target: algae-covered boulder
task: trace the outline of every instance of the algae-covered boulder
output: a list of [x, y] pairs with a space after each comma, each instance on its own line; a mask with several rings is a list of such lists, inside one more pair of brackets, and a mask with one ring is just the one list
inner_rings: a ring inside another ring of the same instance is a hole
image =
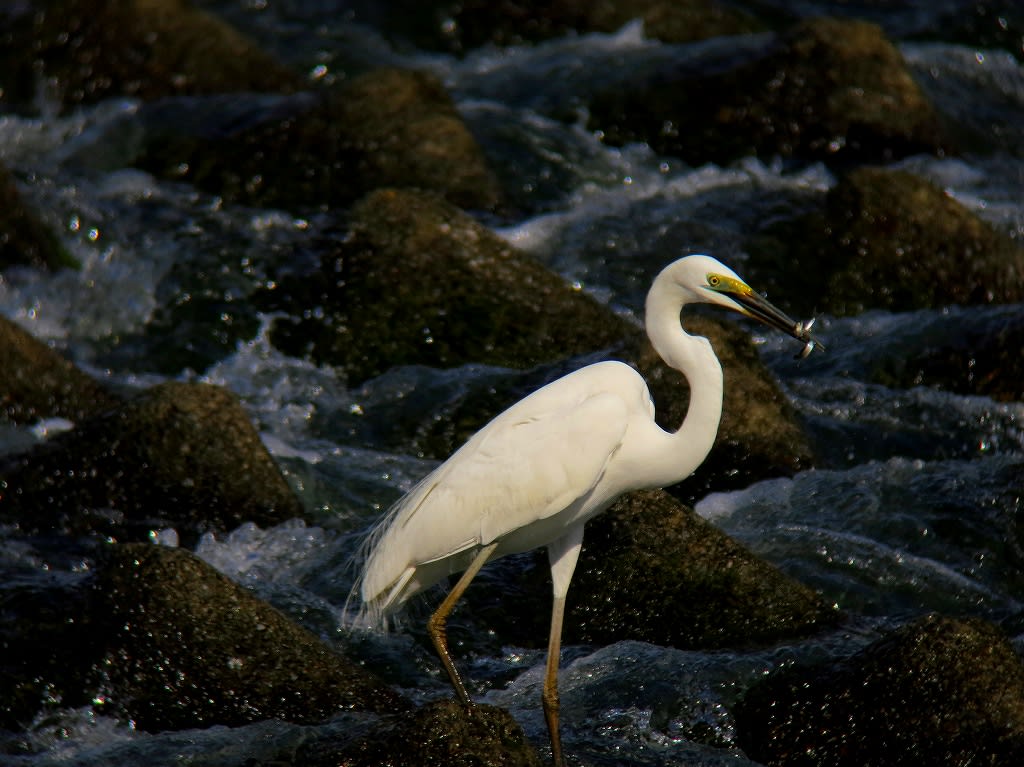
[[861, 767], [866, 764], [961, 765], [975, 764], [1020, 765], [1024, 756], [1024, 665], [1002, 632], [981, 620], [930, 617], [898, 630], [850, 658], [826, 666], [798, 667], [775, 673], [750, 691], [735, 713], [738, 742], [752, 760], [780, 766]]
[[842, 163], [891, 160], [910, 154], [941, 151], [945, 143], [935, 110], [909, 72], [900, 53], [878, 26], [861, 21], [819, 18], [802, 22], [778, 40], [757, 52], [696, 67], [691, 63], [669, 67], [649, 78], [598, 96], [591, 102], [589, 127], [601, 131], [608, 142], [617, 145], [632, 141], [645, 141], [657, 152], [679, 156], [691, 164], [726, 163], [748, 155], [793, 157], [798, 160]]
[[271, 335], [274, 344], [288, 353], [339, 367], [353, 383], [380, 374], [392, 366], [418, 364], [449, 368], [472, 361], [519, 368], [604, 348], [623, 338], [626, 322], [453, 206], [429, 194], [387, 188], [367, 196], [352, 210], [349, 235], [323, 256], [319, 272], [279, 282], [277, 289], [266, 297], [267, 309], [294, 315], [276, 322]]
[[479, 146], [459, 116], [446, 90], [436, 77], [423, 72], [386, 68], [367, 72], [328, 91], [294, 97], [258, 111], [258, 116], [236, 114], [237, 104], [225, 102], [219, 115], [216, 104], [206, 106], [198, 114], [212, 113], [186, 127], [168, 115], [164, 104], [151, 107], [153, 128], [134, 164], [158, 175], [187, 181], [230, 200], [289, 209], [347, 205], [375, 188], [390, 186], [413, 187], [436, 191], [463, 207], [484, 209], [496, 206], [501, 193]]
[[173, 526], [186, 543], [208, 530], [230, 530], [245, 520], [266, 526], [302, 515], [302, 508], [236, 398], [223, 388], [205, 384], [168, 383], [154, 387], [133, 400], [81, 422], [75, 429], [57, 436], [26, 453], [5, 458], [0, 465], [0, 518], [28, 531], [116, 537], [120, 540], [145, 540], [155, 530]]
[[604, 643], [632, 639], [685, 648], [744, 647], [806, 635], [834, 622], [836, 617], [817, 593], [778, 571], [661, 490], [629, 494], [587, 526], [583, 552], [571, 588], [566, 620], [566, 636], [573, 642]]
[[125, 544], [108, 549], [92, 588], [94, 640], [102, 648], [97, 667], [103, 700], [143, 729], [160, 730], [240, 724], [274, 718], [300, 722], [317, 722], [344, 708], [391, 713], [409, 705], [400, 696], [355, 662], [350, 662], [288, 618], [186, 551], [148, 544]]
[[255, 43], [223, 21], [184, 0], [44, 0], [0, 34], [0, 102], [22, 109], [34, 105], [40, 86], [48, 97], [68, 109], [112, 97], [132, 97], [148, 100], [175, 95], [193, 95], [239, 91], [290, 91], [300, 87], [300, 78], [257, 47]]
[[24, 201], [13, 176], [4, 166], [0, 164], [0, 271], [12, 266], [30, 266], [38, 268], [55, 270], [62, 267], [79, 268], [78, 263], [34, 209]]
[[873, 308], [903, 311], [959, 304], [1007, 303], [1024, 301], [1024, 249], [1006, 233], [1000, 231], [933, 184], [909, 172], [866, 166], [845, 174], [826, 196], [821, 211], [775, 225], [747, 243], [765, 283], [798, 313], [816, 311], [852, 316]]
[[416, 710], [395, 717], [381, 729], [353, 745], [335, 749], [325, 742], [315, 742], [300, 748], [298, 762], [308, 767], [327, 767], [342, 764], [348, 767], [376, 767], [380, 765], [444, 765], [452, 767], [474, 767], [478, 765], [493, 765], [497, 767], [539, 767], [543, 763], [532, 745], [526, 739], [521, 728], [506, 710], [488, 705], [465, 706], [458, 701], [446, 700], [429, 703]]
[[[659, 360], [639, 327], [592, 299], [455, 208], [429, 196], [407, 191], [385, 190], [371, 195], [354, 208], [349, 235], [323, 258], [319, 273], [279, 280], [277, 289], [265, 297], [267, 310], [292, 315], [276, 322], [271, 338], [285, 352], [340, 367], [351, 381], [360, 381], [396, 366], [418, 364], [444, 368], [479, 362], [524, 369], [585, 354], [605, 354], [636, 365], [649, 383], [662, 426], [675, 430], [683, 420], [688, 399], [685, 378]], [[747, 335], [728, 320], [685, 315], [686, 327], [711, 339], [723, 364], [725, 383], [724, 417], [713, 458], [684, 489], [692, 499], [710, 488], [725, 489], [767, 477], [793, 473], [811, 464], [811, 454], [795, 414], [775, 380], [758, 359]], [[486, 394], [470, 392], [462, 402], [445, 404], [440, 426], [415, 435], [416, 450], [442, 459], [503, 408], [567, 369], [561, 368], [510, 375], [510, 382], [489, 381]]]
[[[736, 648], [756, 646], [810, 634], [835, 623], [838, 616], [815, 591], [783, 574], [662, 490], [630, 493], [586, 525], [583, 548], [568, 595], [564, 632], [565, 642], [606, 644], [629, 639], [688, 649]], [[480, 621], [502, 641], [538, 647], [546, 641], [551, 605], [550, 575], [546, 553], [540, 551], [517, 560], [502, 560], [495, 571], [467, 589], [461, 620]]]
[[16, 423], [30, 423], [41, 418], [60, 417], [76, 422], [115, 406], [122, 400], [50, 347], [7, 318], [0, 317], [0, 416]]

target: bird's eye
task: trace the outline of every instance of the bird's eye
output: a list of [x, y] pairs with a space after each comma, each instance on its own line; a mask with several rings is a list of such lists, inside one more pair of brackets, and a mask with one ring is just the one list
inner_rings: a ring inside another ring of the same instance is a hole
[[709, 286], [714, 288], [719, 286], [721, 280], [718, 276], [710, 273], [707, 277], [707, 281]]

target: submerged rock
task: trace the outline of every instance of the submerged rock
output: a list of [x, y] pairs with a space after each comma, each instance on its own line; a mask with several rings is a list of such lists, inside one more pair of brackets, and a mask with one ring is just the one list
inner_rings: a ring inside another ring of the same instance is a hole
[[680, 156], [689, 164], [727, 163], [748, 155], [793, 157], [801, 161], [840, 163], [890, 161], [910, 154], [943, 152], [945, 142], [935, 110], [909, 72], [900, 53], [878, 26], [861, 21], [820, 18], [803, 21], [762, 52], [744, 59], [670, 67], [650, 78], [596, 97], [590, 105], [590, 127], [603, 132], [606, 141], [617, 146], [632, 141], [646, 141], [656, 152]]
[[319, 722], [342, 708], [391, 713], [406, 708], [408, 702], [356, 663], [350, 662], [288, 618], [186, 551], [148, 544], [126, 544], [109, 548], [92, 589], [94, 633], [101, 650], [97, 669], [104, 701], [145, 730], [183, 729], [216, 725], [234, 726], [275, 717], [296, 722]]
[[453, 767], [474, 767], [478, 765], [493, 765], [497, 767], [539, 767], [542, 762], [533, 746], [527, 741], [520, 727], [506, 710], [488, 705], [475, 705], [471, 709], [454, 700], [432, 702], [394, 719], [390, 725], [352, 746], [346, 747], [337, 752], [319, 742], [300, 749], [296, 763], [311, 767], [332, 767], [343, 764], [347, 767], [376, 767], [380, 765], [442, 765]]
[[1024, 764], [1024, 666], [1004, 634], [982, 620], [929, 617], [898, 630], [850, 658], [824, 667], [801, 667], [782, 670], [752, 689], [735, 712], [738, 742], [750, 758], [774, 766], [815, 765], [837, 767], [871, 764], [959, 765], [976, 764], [1007, 765]]
[[0, 164], [0, 271], [12, 266], [29, 266], [41, 269], [79, 268], [80, 264], [67, 250], [56, 235], [30, 206], [25, 203], [12, 175], [4, 166]]
[[154, 387], [132, 401], [83, 421], [76, 427], [23, 454], [7, 457], [0, 465], [0, 518], [28, 532], [56, 532], [73, 535], [113, 536], [120, 540], [143, 540], [162, 528], [175, 527], [184, 542], [192, 542], [207, 530], [230, 530], [246, 520], [268, 526], [303, 514], [300, 505], [235, 397], [220, 387], [202, 384], [168, 383]]
[[88, 417], [117, 406], [121, 400], [50, 347], [7, 318], [0, 317], [0, 410], [0, 416], [16, 423], [30, 423], [42, 418], [62, 418], [77, 422]]
[[765, 273], [757, 275], [797, 313], [820, 311], [841, 315], [855, 315], [872, 308], [900, 311], [956, 305], [1024, 302], [1024, 247], [976, 215], [932, 183], [909, 172], [864, 166], [843, 176], [827, 194], [821, 211], [776, 225], [747, 243], [755, 264]]
[[223, 103], [223, 115], [214, 110], [207, 120], [195, 120], [187, 131], [162, 106], [151, 108], [150, 120], [156, 124], [134, 164], [158, 175], [188, 181], [229, 200], [288, 209], [348, 205], [375, 188], [390, 186], [413, 187], [436, 191], [466, 208], [488, 209], [497, 205], [501, 193], [478, 144], [466, 127], [441, 83], [432, 75], [418, 71], [384, 68], [360, 75], [330, 91], [293, 98], [239, 120], [236, 103]]
[[0, 32], [0, 102], [24, 109], [35, 106], [40, 91], [67, 109], [113, 97], [130, 97], [148, 100], [175, 95], [193, 95], [239, 91], [289, 91], [299, 88], [300, 78], [257, 47], [255, 43], [223, 21], [183, 0], [48, 0], [22, 16], [11, 27]]

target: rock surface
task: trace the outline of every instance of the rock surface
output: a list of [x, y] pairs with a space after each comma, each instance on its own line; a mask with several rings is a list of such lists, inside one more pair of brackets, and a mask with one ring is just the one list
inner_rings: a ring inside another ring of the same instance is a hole
[[4, 317], [0, 319], [0, 415], [14, 423], [30, 423], [42, 418], [62, 418], [77, 422], [118, 405], [121, 400], [50, 347], [35, 338], [20, 326]]
[[214, 104], [210, 114], [177, 132], [165, 127], [176, 123], [164, 114], [155, 114], [154, 123], [162, 127], [147, 138], [134, 164], [159, 176], [187, 181], [231, 201], [296, 210], [348, 205], [375, 188], [390, 186], [412, 187], [435, 191], [457, 204], [474, 209], [492, 209], [500, 200], [501, 192], [476, 141], [466, 127], [441, 83], [432, 74], [384, 67], [359, 75], [332, 89], [281, 101], [274, 110], [264, 109], [257, 121], [237, 117], [234, 102], [223, 103], [220, 114]]
[[36, 106], [38, 88], [65, 109], [114, 97], [132, 97], [147, 100], [176, 95], [194, 95], [240, 91], [291, 91], [300, 86], [300, 79], [231, 26], [184, 0], [47, 0], [4, 31], [0, 43], [0, 101], [23, 110]]
[[797, 314], [817, 311], [852, 316], [868, 309], [908, 310], [973, 304], [1018, 302], [1024, 300], [1024, 248], [930, 182], [909, 172], [866, 166], [846, 173], [826, 195], [822, 210], [775, 226], [748, 244], [764, 280]]
[[727, 60], [698, 73], [687, 68], [693, 65], [671, 66], [652, 77], [598, 96], [590, 105], [590, 128], [601, 131], [606, 141], [615, 145], [645, 140], [656, 152], [678, 156], [695, 166], [711, 162], [722, 164], [750, 155], [842, 164], [890, 161], [910, 154], [943, 152], [946, 143], [934, 108], [911, 76], [900, 53], [877, 26], [864, 21], [818, 18], [800, 23], [765, 50], [741, 62]]
[[736, 713], [740, 745], [750, 757], [773, 767], [804, 765], [836, 767], [871, 764], [981, 764], [1004, 765], [1020, 764], [1024, 754], [1024, 666], [1007, 639], [996, 628], [980, 620], [930, 617], [909, 625], [873, 644], [853, 657], [824, 668], [795, 668], [773, 675], [751, 691]]
[[357, 664], [349, 662], [310, 633], [186, 551], [148, 544], [127, 544], [112, 547], [105, 556], [93, 587], [95, 638], [102, 650], [98, 668], [104, 699], [146, 730], [182, 729], [218, 725], [234, 726], [275, 717], [297, 722], [319, 722], [342, 708], [391, 713], [409, 706], [404, 699]]
[[93, 417], [27, 453], [6, 457], [0, 465], [3, 493], [0, 497], [0, 519], [16, 523], [25, 531], [94, 536], [113, 536], [120, 540], [147, 540], [154, 531], [174, 526], [184, 543], [195, 542], [203, 531], [232, 529], [246, 520], [266, 526], [302, 515], [302, 509], [235, 397], [224, 389], [206, 384], [167, 383], [156, 386], [126, 404]]

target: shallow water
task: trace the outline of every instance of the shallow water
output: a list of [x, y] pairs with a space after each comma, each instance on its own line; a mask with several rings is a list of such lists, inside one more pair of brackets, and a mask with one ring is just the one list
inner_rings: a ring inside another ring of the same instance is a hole
[[[84, 265], [80, 272], [9, 271], [0, 281], [0, 309], [94, 374], [130, 391], [169, 379], [199, 379], [223, 385], [237, 393], [317, 524], [288, 523], [267, 531], [250, 526], [199, 542], [200, 556], [325, 637], [338, 639], [358, 535], [395, 499], [435, 465], [417, 453], [417, 437], [468, 389], [512, 372], [478, 365], [447, 371], [403, 367], [354, 388], [333, 371], [276, 352], [265, 338], [268, 321], [246, 299], [278, 262], [332, 226], [331, 216], [308, 217], [225, 204], [215, 197], [135, 171], [114, 168], [131, 152], [132, 130], [144, 131], [160, 112], [117, 100], [59, 119], [0, 118], [0, 160], [26, 175], [22, 189]], [[870, 380], [874, 364], [960, 324], [1024, 312], [1024, 305], [894, 314], [879, 311], [848, 319], [819, 318], [829, 352], [798, 363], [787, 339], [757, 334], [759, 349], [804, 418], [821, 459], [819, 469], [702, 500], [697, 510], [761, 555], [820, 591], [852, 617], [840, 630], [802, 642], [752, 652], [689, 652], [633, 642], [565, 649], [562, 685], [566, 745], [583, 764], [752, 765], [735, 746], [729, 706], [754, 679], [792, 660], [848, 655], [894, 624], [930, 610], [995, 619], [1024, 643], [1021, 603], [1024, 558], [1017, 529], [1020, 477], [1024, 471], [1024, 406], [927, 388], [891, 389]], [[460, 59], [396, 48], [320, 0], [285, 4], [212, 4], [302, 66], [331, 61], [332, 47], [354, 41], [367, 61], [424, 65], [441, 75], [498, 170], [523, 213], [517, 220], [494, 222], [501, 234], [624, 315], [636, 317], [652, 273], [682, 252], [711, 252], [743, 272], [742, 235], [755, 224], [828, 189], [835, 179], [822, 165], [797, 169], [749, 158], [727, 167], [690, 167], [637, 145], [610, 149], [577, 121], [554, 120], [550, 113], [576, 107], [570, 95], [611, 82], [624, 67], [654, 67], [668, 57], [721, 55], [721, 43], [669, 47], [646, 39], [636, 24], [614, 35], [588, 35], [505, 51], [485, 50]], [[904, 43], [901, 50], [939, 104], [993, 136], [987, 155], [943, 159], [914, 157], [898, 164], [933, 179], [991, 223], [1024, 238], [1024, 67], [1009, 55], [944, 44]], [[284, 750], [311, 729], [280, 723], [152, 735], [86, 711], [66, 711], [29, 736], [33, 754], [10, 759], [21, 765], [138, 763], [240, 764]], [[493, 637], [468, 634], [456, 653], [482, 699], [508, 707], [539, 745], [546, 741], [538, 697], [544, 657], [538, 650], [497, 646]], [[417, 700], [450, 694], [412, 618], [402, 630], [359, 640], [356, 650]], [[74, 565], [5, 537], [4, 561], [40, 573]], [[185, 317], [181, 328], [146, 331], [165, 306], [199, 298], [220, 310]], [[19, 450], [67, 424], [0, 429], [0, 452]], [[252, 323], [255, 338], [236, 347], [218, 346], [219, 333], [237, 321]], [[888, 28], [901, 34], [929, 27], [919, 10], [892, 15]], [[338, 730], [370, 720], [343, 717], [316, 730]], [[199, 354], [183, 351], [188, 336], [208, 339]]]

